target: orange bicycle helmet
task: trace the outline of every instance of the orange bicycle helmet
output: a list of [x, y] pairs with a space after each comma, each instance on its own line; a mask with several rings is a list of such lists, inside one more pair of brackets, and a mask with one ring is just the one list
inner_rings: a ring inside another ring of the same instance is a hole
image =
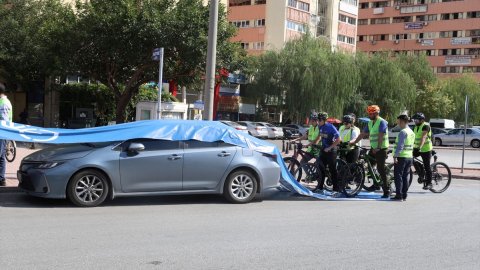
[[367, 113], [371, 114], [374, 113], [379, 113], [380, 111], [380, 107], [377, 105], [371, 105], [367, 107]]

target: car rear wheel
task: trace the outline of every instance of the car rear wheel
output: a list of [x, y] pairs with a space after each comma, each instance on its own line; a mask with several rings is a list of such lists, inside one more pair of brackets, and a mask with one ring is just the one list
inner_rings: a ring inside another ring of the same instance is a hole
[[253, 200], [257, 192], [258, 187], [257, 180], [251, 173], [245, 170], [241, 170], [233, 172], [229, 175], [225, 184], [224, 189], [224, 195], [226, 199], [233, 203], [247, 203]]
[[109, 187], [108, 182], [106, 176], [102, 173], [98, 171], [94, 170], [84, 170], [74, 175], [70, 181], [67, 187], [67, 196], [69, 200], [73, 203], [78, 206], [87, 207], [92, 207], [97, 206], [104, 202], [107, 196], [109, 191]]
[[442, 143], [441, 139], [437, 138], [435, 138], [434, 143], [435, 146], [441, 146], [442, 144]]
[[480, 148], [480, 140], [474, 139], [476, 140], [472, 140], [471, 142], [471, 146], [474, 148]]

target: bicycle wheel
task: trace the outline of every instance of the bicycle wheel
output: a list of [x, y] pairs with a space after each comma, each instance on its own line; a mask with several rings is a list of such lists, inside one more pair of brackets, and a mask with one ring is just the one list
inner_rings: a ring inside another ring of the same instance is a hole
[[7, 140], [5, 146], [5, 153], [6, 159], [8, 162], [12, 162], [15, 160], [16, 154], [16, 148], [14, 142], [10, 140]]
[[285, 157], [283, 159], [289, 171], [297, 181], [299, 183], [302, 176], [302, 171], [300, 163], [298, 160], [291, 157]]
[[341, 178], [344, 185], [343, 192], [347, 197], [355, 197], [361, 190], [363, 186], [365, 180], [363, 166], [353, 163], [355, 164], [347, 164], [341, 174], [342, 174]]
[[[333, 190], [333, 180], [331, 176], [330, 172], [327, 168], [326, 171], [326, 177], [324, 185], [324, 189], [330, 192], [334, 191]], [[341, 181], [341, 173], [340, 173], [343, 169], [343, 168], [347, 166], [347, 164], [344, 160], [337, 158], [336, 161], [337, 177], [337, 181]]]
[[432, 173], [432, 188], [429, 190], [434, 193], [441, 193], [445, 191], [449, 186], [451, 182], [451, 172], [449, 166], [442, 162], [436, 162], [432, 164], [431, 163]]
[[316, 189], [321, 178], [322, 180], [323, 176], [323, 175], [321, 171], [314, 163], [308, 163], [303, 165], [303, 169], [305, 172], [305, 177], [299, 181], [301, 184], [312, 191]]

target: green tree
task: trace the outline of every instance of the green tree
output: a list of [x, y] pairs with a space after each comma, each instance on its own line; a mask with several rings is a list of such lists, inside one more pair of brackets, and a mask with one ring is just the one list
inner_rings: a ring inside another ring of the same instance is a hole
[[414, 79], [404, 72], [396, 62], [389, 57], [387, 53], [378, 53], [371, 56], [362, 55], [362, 54], [357, 55], [357, 64], [360, 70], [361, 78], [361, 83], [359, 91], [368, 103], [380, 105], [381, 110], [381, 115], [392, 123], [401, 112], [413, 108], [416, 96], [416, 87]]
[[469, 118], [470, 123], [480, 123], [480, 86], [473, 76], [465, 74], [459, 77], [450, 78], [444, 80], [443, 85], [443, 90], [448, 96], [452, 98], [453, 102], [453, 109], [450, 115], [456, 122], [464, 123], [465, 119], [465, 114], [464, 116], [465, 108], [465, 96], [469, 96]]
[[449, 118], [450, 113], [454, 110], [454, 103], [452, 97], [446, 92], [445, 81], [441, 80], [436, 80], [426, 86], [425, 90], [418, 90], [415, 104], [415, 112], [421, 112], [425, 114], [427, 118]]

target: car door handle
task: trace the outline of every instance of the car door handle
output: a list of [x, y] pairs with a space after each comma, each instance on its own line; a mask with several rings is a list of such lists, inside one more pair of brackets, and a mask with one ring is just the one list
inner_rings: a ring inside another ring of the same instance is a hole
[[226, 152], [222, 152], [217, 155], [220, 157], [226, 157], [231, 155], [231, 153]]
[[173, 155], [169, 157], [168, 160], [175, 160], [182, 159], [182, 157], [178, 155]]

